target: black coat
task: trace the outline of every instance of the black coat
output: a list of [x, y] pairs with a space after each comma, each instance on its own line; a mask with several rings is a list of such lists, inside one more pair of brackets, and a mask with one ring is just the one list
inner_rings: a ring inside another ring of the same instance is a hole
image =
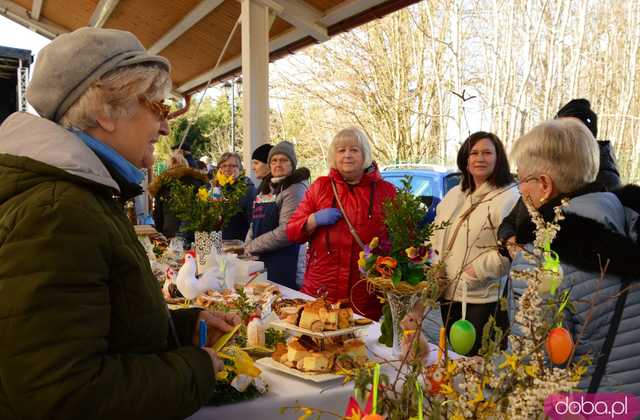
[[239, 205], [240, 207], [239, 211], [230, 219], [228, 224], [222, 229], [222, 236], [223, 240], [245, 240], [251, 221], [253, 203], [257, 194], [256, 188], [253, 182], [247, 177], [245, 177], [247, 188], [245, 195], [240, 201]]

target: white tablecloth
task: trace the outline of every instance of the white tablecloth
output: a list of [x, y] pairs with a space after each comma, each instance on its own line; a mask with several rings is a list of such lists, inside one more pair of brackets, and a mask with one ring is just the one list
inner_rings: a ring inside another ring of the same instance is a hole
[[[189, 420], [227, 420], [244, 419], [275, 420], [296, 419], [301, 415], [300, 411], [288, 410], [284, 415], [280, 414], [280, 408], [288, 406], [308, 406], [343, 414], [349, 397], [354, 392], [352, 383], [342, 384], [341, 379], [320, 384], [307, 381], [282, 373], [268, 369], [263, 369], [263, 378], [269, 385], [269, 392], [257, 399], [250, 401], [216, 407], [204, 407], [189, 418]], [[366, 335], [362, 337], [369, 351], [370, 357], [391, 360], [391, 349], [376, 342], [381, 332], [379, 323], [373, 323], [366, 331]], [[291, 298], [301, 297], [309, 300], [309, 296], [296, 291], [279, 286], [285, 297]], [[431, 351], [429, 357], [429, 362], [433, 363], [437, 356], [437, 347], [431, 344]], [[323, 420], [336, 417], [322, 416]]]

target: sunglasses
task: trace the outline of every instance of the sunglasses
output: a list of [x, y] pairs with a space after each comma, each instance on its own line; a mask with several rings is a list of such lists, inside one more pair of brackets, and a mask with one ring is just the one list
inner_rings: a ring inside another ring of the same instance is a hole
[[139, 98], [139, 102], [153, 113], [162, 121], [167, 120], [168, 117], [171, 111], [170, 106], [166, 104], [161, 101], [152, 101], [142, 97]]

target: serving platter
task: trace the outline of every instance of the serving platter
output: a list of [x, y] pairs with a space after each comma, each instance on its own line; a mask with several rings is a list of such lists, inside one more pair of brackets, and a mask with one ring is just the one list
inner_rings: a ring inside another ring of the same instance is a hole
[[304, 380], [320, 383], [342, 379], [342, 376], [332, 373], [317, 373], [303, 372], [289, 367], [272, 359], [271, 357], [266, 357], [257, 360], [255, 363], [258, 367], [265, 368], [288, 374]]
[[370, 323], [362, 325], [357, 325], [347, 328], [335, 330], [327, 330], [318, 332], [303, 328], [279, 319], [270, 322], [270, 325], [279, 328], [300, 334], [315, 337], [323, 338], [340, 336], [350, 334], [369, 327]]

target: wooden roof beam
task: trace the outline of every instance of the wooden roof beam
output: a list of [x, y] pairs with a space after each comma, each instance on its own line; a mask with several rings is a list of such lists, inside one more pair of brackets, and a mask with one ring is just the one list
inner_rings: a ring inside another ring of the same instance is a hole
[[219, 6], [225, 0], [203, 0], [188, 13], [173, 27], [151, 46], [147, 51], [151, 54], [157, 54], [163, 50], [198, 22]]
[[[348, 2], [346, 5], [340, 5], [332, 9], [321, 19], [320, 23], [329, 27], [376, 6], [383, 4], [389, 0], [356, 0]], [[236, 70], [241, 67], [241, 58], [237, 57], [220, 64], [217, 69], [209, 70], [184, 83], [176, 88], [176, 92], [183, 93], [189, 92], [207, 83], [210, 78], [215, 79], [228, 73]], [[277, 51], [289, 45], [304, 39], [309, 35], [299, 27], [276, 37], [270, 41], [270, 53]]]
[[32, 0], [32, 5], [30, 13], [31, 18], [37, 21], [40, 19], [40, 15], [42, 10], [43, 0]]
[[120, 0], [100, 0], [100, 1], [94, 10], [92, 17], [90, 19], [88, 26], [90, 26], [98, 28], [102, 28], [111, 15], [114, 10], [118, 4]]
[[26, 9], [12, 1], [6, 0], [0, 0], [0, 15], [4, 16], [11, 20], [36, 32], [50, 39], [52, 39], [61, 34], [68, 32], [68, 30], [60, 26], [55, 24], [44, 18], [37, 20], [33, 19], [30, 12]]
[[325, 42], [330, 38], [328, 34], [327, 27], [320, 24], [319, 21], [323, 18], [323, 14], [318, 10], [302, 1], [296, 0], [253, 0], [267, 7], [268, 7], [280, 17], [320, 42]]

